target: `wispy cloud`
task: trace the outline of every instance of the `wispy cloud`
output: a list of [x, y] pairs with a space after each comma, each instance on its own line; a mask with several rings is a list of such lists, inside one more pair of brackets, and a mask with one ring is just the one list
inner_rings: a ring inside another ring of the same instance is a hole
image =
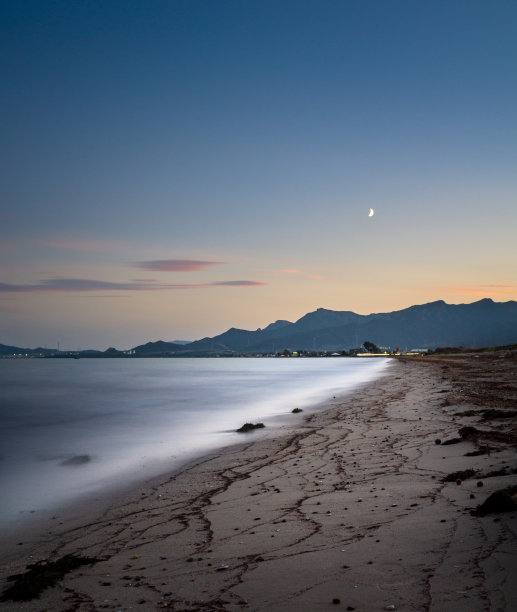
[[186, 272], [201, 271], [213, 266], [226, 264], [227, 262], [184, 259], [170, 259], [166, 260], [158, 260], [135, 262], [131, 264], [134, 267], [145, 270], [150, 271], [175, 272]]
[[517, 285], [491, 284], [486, 285], [462, 286], [452, 286], [441, 288], [450, 294], [459, 295], [471, 295], [481, 297], [502, 296], [509, 297], [517, 294]]
[[123, 283], [85, 279], [63, 278], [65, 279], [46, 279], [34, 284], [17, 284], [0, 283], [0, 293], [32, 293], [75, 292], [118, 291], [146, 291], [200, 289], [221, 286], [234, 287], [264, 286], [268, 283], [249, 280], [235, 280], [196, 284], [172, 284], [143, 281]]
[[233, 281], [220, 281], [211, 283], [205, 286], [264, 286], [268, 284], [264, 282], [244, 280], [235, 280]]
[[116, 290], [140, 290], [145, 288], [149, 288], [149, 285], [141, 283], [122, 283], [101, 281], [97, 280], [64, 278], [66, 279], [47, 279], [35, 284], [16, 284], [0, 283], [0, 292], [9, 293], [54, 292], [83, 291]]
[[140, 278], [134, 278], [136, 279], [131, 279], [131, 282], [138, 283], [158, 283], [160, 282], [156, 279]]

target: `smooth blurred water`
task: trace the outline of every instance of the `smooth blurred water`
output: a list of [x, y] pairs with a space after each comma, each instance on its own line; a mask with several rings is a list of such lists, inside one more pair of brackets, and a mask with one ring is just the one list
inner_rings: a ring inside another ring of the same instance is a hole
[[35, 510], [50, 509], [78, 499], [82, 494], [144, 478], [165, 468], [173, 469], [194, 456], [261, 434], [238, 435], [234, 430], [246, 422], [266, 421], [271, 417], [290, 413], [293, 408], [311, 406], [377, 377], [385, 370], [388, 361], [383, 359], [314, 358], [222, 359], [94, 359], [0, 360], [0, 524]]

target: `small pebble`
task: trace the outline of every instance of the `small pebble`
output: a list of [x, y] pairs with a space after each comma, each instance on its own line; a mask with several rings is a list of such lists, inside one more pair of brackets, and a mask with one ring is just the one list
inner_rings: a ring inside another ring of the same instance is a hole
[[478, 481], [477, 483], [477, 487], [483, 487], [483, 483], [482, 481]]
[[341, 600], [338, 598], [333, 598], [332, 603], [336, 605], [337, 605], [341, 603]]

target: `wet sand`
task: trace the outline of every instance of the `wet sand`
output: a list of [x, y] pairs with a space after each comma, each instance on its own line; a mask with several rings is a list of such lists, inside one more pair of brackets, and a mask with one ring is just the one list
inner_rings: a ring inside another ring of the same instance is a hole
[[[102, 514], [84, 507], [82, 516], [50, 519], [39, 534], [30, 534], [21, 542], [5, 543], [1, 567], [2, 589], [7, 576], [24, 571], [27, 564], [42, 559], [56, 560], [70, 553], [101, 559], [98, 563], [76, 569], [31, 602], [0, 602], [0, 610], [68, 611], [125, 610], [340, 610], [489, 611], [517, 610], [517, 511], [476, 516], [469, 513], [497, 490], [517, 484], [517, 419], [482, 413], [489, 408], [507, 412], [517, 408], [517, 354], [428, 357], [394, 360], [387, 375], [352, 395], [334, 400], [326, 410], [310, 415], [292, 414], [293, 425], [282, 429], [277, 437], [263, 437], [257, 432], [245, 434], [245, 443], [203, 459], [176, 474], [131, 491]], [[471, 468], [475, 477], [443, 482], [446, 475]], [[464, 437], [458, 433], [465, 425], [476, 428]]]

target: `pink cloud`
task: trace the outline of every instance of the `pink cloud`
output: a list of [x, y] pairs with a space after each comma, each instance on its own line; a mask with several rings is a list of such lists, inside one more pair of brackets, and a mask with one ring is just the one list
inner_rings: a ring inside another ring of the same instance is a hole
[[245, 280], [225, 281], [197, 284], [172, 284], [143, 281], [122, 283], [87, 279], [77, 279], [65, 278], [63, 279], [47, 279], [34, 284], [17, 285], [6, 283], [0, 283], [0, 293], [28, 293], [79, 292], [112, 291], [146, 291], [200, 289], [220, 286], [237, 287], [263, 286], [267, 284], [262, 282]]
[[264, 282], [255, 281], [241, 280], [236, 280], [234, 281], [222, 281], [210, 283], [209, 287], [210, 286], [264, 286], [268, 284]]
[[300, 270], [294, 269], [282, 269], [278, 271], [281, 273], [283, 273], [291, 275], [298, 275], [303, 274]]
[[187, 272], [200, 271], [209, 268], [213, 266], [226, 264], [228, 262], [182, 259], [171, 259], [167, 260], [159, 260], [136, 262], [131, 266], [150, 271], [175, 272]]
[[138, 283], [158, 283], [160, 282], [156, 279], [137, 278], [133, 279], [132, 278], [131, 282]]

